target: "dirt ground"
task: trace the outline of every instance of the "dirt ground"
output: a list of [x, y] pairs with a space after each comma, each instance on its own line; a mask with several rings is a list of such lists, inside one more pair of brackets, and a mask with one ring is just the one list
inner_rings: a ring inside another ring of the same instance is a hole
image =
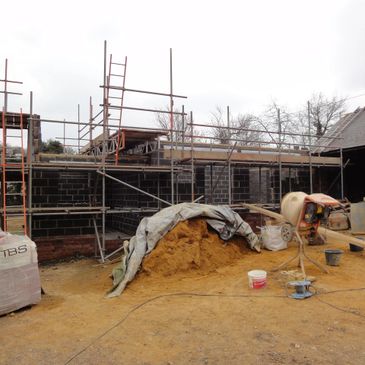
[[203, 273], [199, 271], [176, 272], [172, 275], [154, 275], [143, 271], [119, 298], [105, 299], [104, 295], [111, 285], [110, 275], [113, 265], [98, 265], [96, 261], [89, 259], [74, 262], [58, 264], [41, 268], [42, 285], [46, 293], [39, 304], [29, 309], [0, 317], [0, 364], [152, 364], [340, 364], [365, 364], [365, 258], [363, 254], [349, 252], [347, 245], [333, 244], [309, 247], [307, 252], [324, 264], [323, 248], [328, 247], [345, 247], [340, 267], [329, 267], [330, 274], [322, 273], [311, 264], [306, 263], [307, 273], [316, 277], [315, 285], [320, 295], [304, 300], [294, 300], [285, 296], [282, 273], [268, 273], [268, 288], [257, 290], [248, 289], [247, 272], [252, 269], [263, 269], [269, 271], [295, 253], [296, 248], [293, 244], [288, 250], [277, 252], [264, 251], [260, 254], [242, 249], [240, 258], [234, 258], [233, 262]]

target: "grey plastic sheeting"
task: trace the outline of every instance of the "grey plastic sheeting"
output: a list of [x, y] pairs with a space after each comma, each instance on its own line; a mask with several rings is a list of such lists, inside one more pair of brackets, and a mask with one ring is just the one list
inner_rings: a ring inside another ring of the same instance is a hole
[[132, 281], [138, 271], [144, 257], [153, 250], [160, 239], [180, 222], [196, 217], [201, 217], [208, 218], [207, 221], [219, 234], [222, 239], [227, 240], [231, 235], [235, 234], [245, 237], [251, 249], [260, 252], [260, 246], [258, 237], [252, 230], [250, 226], [235, 212], [229, 206], [216, 206], [194, 203], [182, 203], [164, 209], [152, 216], [143, 218], [136, 230], [136, 235], [131, 238], [128, 245], [125, 245], [121, 265], [113, 270], [113, 287], [107, 295], [108, 298], [120, 295], [123, 291], [128, 283]]

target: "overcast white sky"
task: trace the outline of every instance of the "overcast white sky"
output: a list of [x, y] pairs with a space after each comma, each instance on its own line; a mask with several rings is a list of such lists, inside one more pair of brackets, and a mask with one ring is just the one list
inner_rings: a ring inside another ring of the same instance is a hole
[[[230, 105], [232, 113], [261, 112], [273, 98], [293, 111], [300, 109], [313, 92], [322, 92], [329, 96], [336, 95], [344, 97], [365, 93], [364, 77], [365, 59], [365, 2], [360, 0], [311, 0], [191, 1], [160, 0], [78, 1], [21, 1], [2, 1], [1, 9], [0, 56], [0, 71], [3, 75], [4, 59], [9, 58], [9, 78], [24, 81], [23, 87], [13, 87], [13, 91], [22, 91], [24, 96], [11, 99], [10, 108], [15, 110], [21, 106], [28, 112], [30, 90], [34, 91], [34, 111], [45, 118], [76, 119], [77, 103], [81, 104], [82, 119], [88, 119], [88, 98], [92, 95], [97, 105], [101, 102], [101, 91], [103, 60], [103, 41], [107, 40], [109, 49], [116, 61], [128, 56], [126, 87], [165, 92], [169, 92], [169, 47], [173, 48], [174, 64], [174, 92], [188, 96], [185, 110], [193, 110], [196, 121], [209, 122], [210, 114], [216, 107]], [[124, 104], [158, 108], [168, 104], [165, 100], [127, 94]], [[125, 124], [153, 126], [153, 117], [136, 112], [125, 114]], [[349, 109], [365, 105], [365, 96], [348, 101]], [[60, 132], [48, 128], [46, 137], [54, 136]]]

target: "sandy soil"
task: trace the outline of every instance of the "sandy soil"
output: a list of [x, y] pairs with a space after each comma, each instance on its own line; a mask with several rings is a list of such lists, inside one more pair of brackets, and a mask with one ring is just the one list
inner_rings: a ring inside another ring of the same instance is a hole
[[[249, 290], [247, 283], [247, 271], [258, 268], [268, 271], [295, 253], [296, 248], [292, 246], [287, 251], [254, 253], [243, 249], [239, 258], [234, 257], [232, 262], [204, 272], [197, 270], [177, 272], [173, 275], [158, 275], [141, 273], [120, 297], [106, 300], [103, 295], [110, 287], [111, 265], [98, 265], [94, 260], [84, 260], [41, 268], [42, 285], [47, 293], [39, 305], [0, 318], [0, 364], [165, 364], [365, 364], [365, 290], [350, 291], [351, 288], [365, 288], [365, 258], [362, 253], [350, 253], [346, 246], [340, 267], [329, 267], [330, 274], [323, 274], [308, 262], [306, 266], [309, 275], [317, 277], [315, 284], [320, 295], [302, 301], [286, 298], [283, 286], [283, 275], [269, 273], [267, 289]], [[308, 247], [308, 254], [324, 263], [323, 246]], [[341, 247], [341, 244], [331, 244], [326, 247]]]

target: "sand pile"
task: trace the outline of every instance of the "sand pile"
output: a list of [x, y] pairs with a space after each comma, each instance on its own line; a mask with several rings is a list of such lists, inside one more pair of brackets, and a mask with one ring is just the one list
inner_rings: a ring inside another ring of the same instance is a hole
[[154, 250], [143, 260], [141, 274], [157, 274], [167, 276], [173, 275], [180, 272], [199, 271], [199, 273], [205, 273], [213, 271], [219, 267], [227, 265], [238, 259], [242, 258], [244, 253], [248, 251], [245, 239], [241, 237], [235, 237], [227, 242], [220, 239], [217, 233], [209, 228], [203, 219], [197, 218], [181, 222], [161, 239]]

